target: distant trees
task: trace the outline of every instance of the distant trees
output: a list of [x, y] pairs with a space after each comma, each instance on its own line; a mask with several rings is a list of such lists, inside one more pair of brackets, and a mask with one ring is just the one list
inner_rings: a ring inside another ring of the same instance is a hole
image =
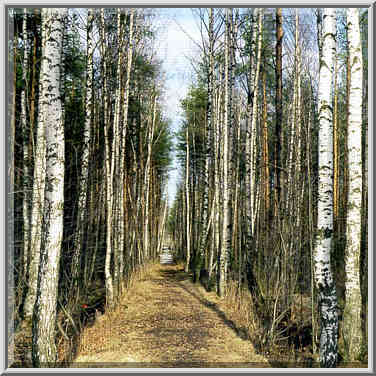
[[[155, 32], [149, 21], [154, 17], [149, 11], [140, 9], [89, 9], [87, 14], [74, 9], [53, 8], [49, 9], [15, 9], [14, 22], [18, 37], [13, 44], [18, 57], [15, 63], [17, 73], [15, 83], [15, 129], [14, 160], [16, 173], [12, 188], [14, 192], [15, 240], [16, 324], [25, 318], [33, 322], [33, 362], [35, 366], [53, 366], [58, 360], [56, 336], [76, 336], [84, 322], [83, 306], [93, 309], [101, 306], [114, 307], [134, 270], [155, 258], [161, 247], [167, 213], [166, 183], [172, 145], [169, 123], [162, 110], [163, 75], [154, 53]], [[84, 40], [80, 40], [78, 28], [86, 30]]]
[[[351, 68], [359, 72], [360, 59], [354, 57], [356, 64], [346, 61], [346, 37], [343, 10], [337, 10], [337, 22], [333, 10], [245, 9], [214, 9], [199, 9], [202, 32], [202, 55], [197, 67], [197, 78], [182, 103], [184, 118], [179, 134], [178, 155], [185, 182], [180, 185], [171, 213], [169, 224], [177, 250], [196, 277], [199, 269], [208, 270], [209, 286], [222, 296], [233, 295], [234, 288], [240, 303], [242, 290], [246, 286], [252, 297], [252, 308], [261, 329], [255, 341], [264, 347], [284, 343], [288, 337], [295, 336], [306, 344], [323, 367], [335, 367], [338, 362], [338, 351], [347, 360], [346, 347], [359, 342], [350, 341], [351, 334], [344, 332], [347, 312], [351, 311], [357, 318], [364, 307], [365, 291], [357, 287], [355, 310], [344, 311], [343, 322], [337, 313], [351, 305], [350, 288], [358, 278], [351, 265], [362, 264], [355, 249], [351, 250], [350, 220], [345, 234], [345, 217], [360, 207], [359, 195], [366, 187], [355, 189], [358, 196], [350, 195], [351, 163], [357, 163], [357, 180], [362, 170], [359, 160], [359, 140], [357, 136], [358, 157], [353, 158], [347, 146], [347, 106], [361, 105], [346, 92], [346, 71]], [[366, 217], [358, 212], [355, 222], [359, 227]], [[360, 133], [359, 117], [352, 123]], [[198, 252], [202, 261], [199, 266], [194, 261]], [[202, 233], [208, 240], [205, 247], [202, 241]], [[336, 23], [340, 39], [336, 43]], [[345, 245], [347, 240], [347, 251], [345, 271]], [[308, 297], [311, 301], [311, 307], [304, 302]], [[354, 84], [355, 93], [362, 84]], [[349, 204], [353, 196], [356, 201], [355, 205]], [[320, 356], [316, 357], [316, 348], [320, 348]], [[349, 285], [345, 288], [345, 274]]]
[[[322, 367], [335, 367], [341, 354], [347, 362], [364, 358], [366, 350], [368, 186], [367, 171], [367, 11], [355, 9], [316, 9], [222, 8], [198, 9], [202, 33], [202, 52], [196, 67], [197, 75], [181, 105], [183, 118], [176, 145], [182, 179], [172, 208], [168, 208], [165, 190], [173, 140], [163, 108], [164, 74], [156, 57], [156, 31], [153, 24], [155, 10], [110, 8], [82, 10], [57, 8], [41, 9], [14, 9], [10, 14], [15, 24], [15, 36], [9, 43], [15, 73], [11, 143], [13, 160], [10, 172], [14, 220], [15, 319], [33, 323], [33, 361], [36, 366], [58, 362], [55, 324], [63, 337], [78, 335], [83, 321], [83, 306], [114, 308], [133, 271], [157, 257], [167, 225], [175, 248], [196, 281], [204, 276], [206, 286], [225, 298], [232, 296], [242, 305], [245, 291], [251, 296], [251, 307], [259, 329], [251, 334], [261, 348], [290, 342], [293, 334], [315, 358], [319, 346]], [[78, 30], [84, 30], [82, 41]]]

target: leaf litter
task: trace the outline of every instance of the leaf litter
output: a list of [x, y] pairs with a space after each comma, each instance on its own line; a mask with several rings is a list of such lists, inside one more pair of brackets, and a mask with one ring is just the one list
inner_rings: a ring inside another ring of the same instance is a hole
[[186, 368], [259, 368], [270, 367], [267, 359], [257, 353], [249, 340], [241, 338], [233, 321], [229, 318], [228, 305], [213, 292], [206, 292], [202, 286], [192, 283], [189, 274], [185, 273], [183, 265], [164, 265], [154, 264], [144, 274], [142, 278], [125, 291], [117, 308], [111, 312], [107, 312], [92, 326], [85, 329], [81, 337], [77, 357], [70, 367], [96, 367], [167, 368], [171, 367]]

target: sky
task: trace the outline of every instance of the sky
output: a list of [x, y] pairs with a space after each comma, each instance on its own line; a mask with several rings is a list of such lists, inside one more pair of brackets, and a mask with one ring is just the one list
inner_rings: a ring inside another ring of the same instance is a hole
[[[189, 58], [197, 54], [198, 48], [192, 40], [201, 43], [201, 37], [197, 20], [193, 15], [191, 8], [155, 8], [156, 18], [153, 18], [153, 24], [156, 28], [157, 32], [156, 52], [159, 59], [162, 63], [162, 69], [166, 73], [164, 110], [166, 116], [171, 122], [171, 132], [174, 133], [179, 130], [182, 119], [180, 115], [180, 101], [185, 98], [189, 87], [193, 79], [193, 70]], [[168, 190], [168, 197], [169, 205], [171, 206], [175, 197], [179, 174], [176, 160], [174, 155], [172, 167], [169, 173]], [[86, 31], [78, 30], [80, 32], [82, 44], [86, 44]], [[82, 22], [85, 22], [86, 10], [78, 9], [78, 14], [81, 14]], [[99, 55], [99, 48], [97, 52]]]
[[[196, 19], [193, 15], [191, 8], [162, 8], [158, 10], [161, 26], [158, 54], [163, 63], [163, 69], [166, 73], [166, 80], [165, 84], [166, 90], [166, 99], [165, 108], [166, 116], [172, 121], [171, 128], [172, 132], [176, 132], [179, 128], [182, 120], [180, 106], [180, 102], [186, 95], [189, 87], [192, 81], [193, 73], [189, 59], [196, 54], [198, 49], [192, 39], [200, 42], [201, 38]], [[174, 158], [172, 168], [169, 174], [168, 193], [169, 205], [172, 205], [176, 192], [179, 175], [175, 155]]]

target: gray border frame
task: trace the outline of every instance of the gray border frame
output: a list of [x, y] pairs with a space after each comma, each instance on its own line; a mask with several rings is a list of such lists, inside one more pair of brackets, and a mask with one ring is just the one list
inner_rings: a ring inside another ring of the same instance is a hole
[[[0, 0], [1, 8], [1, 16], [4, 34], [4, 38], [1, 38], [1, 50], [4, 57], [1, 61], [1, 70], [2, 80], [5, 84], [1, 93], [0, 109], [3, 114], [2, 143], [3, 149], [1, 172], [4, 178], [0, 185], [3, 208], [1, 215], [4, 224], [1, 228], [0, 236], [4, 241], [4, 250], [1, 254], [3, 265], [3, 272], [4, 280], [1, 289], [2, 303], [12, 297], [8, 295], [12, 292], [12, 277], [8, 265], [12, 261], [13, 223], [9, 215], [12, 209], [12, 202], [10, 192], [8, 169], [10, 150], [8, 141], [10, 120], [9, 91], [12, 74], [11, 66], [8, 62], [7, 42], [11, 31], [8, 27], [8, 9], [14, 7], [72, 7], [76, 8], [125, 6], [130, 7], [177, 8], [211, 7], [256, 7], [290, 7], [294, 8], [311, 7], [359, 7], [369, 8], [368, 61], [369, 103], [368, 124], [373, 125], [374, 116], [372, 102], [376, 77], [374, 73], [375, 50], [374, 45], [374, 22], [376, 14], [375, 2], [365, 1], [349, 2], [338, 0], [331, 1], [319, 0], [312, 3], [301, 1], [279, 1], [253, 2], [249, 0], [237, 0], [233, 3], [219, 0], [208, 0], [201, 2], [197, 0], [186, 1], [179, 3], [175, 0], [169, 0], [162, 2], [158, 0], [140, 1], [114, 0], [109, 4], [101, 4], [101, 0], [82, 0], [77, 3], [72, 0], [54, 2], [46, 0], [32, 1]], [[180, 368], [163, 368], [133, 369], [109, 368], [105, 369], [101, 368], [55, 368], [51, 369], [33, 368], [8, 368], [8, 335], [13, 325], [8, 326], [9, 311], [5, 311], [5, 315], [1, 321], [1, 330], [4, 335], [3, 348], [0, 366], [2, 374], [8, 374], [19, 375], [31, 373], [53, 373], [57, 374], [94, 373], [98, 374], [117, 373], [193, 373], [261, 373], [265, 374], [284, 373], [313, 373], [318, 374], [333, 373], [358, 374], [363, 373], [374, 374], [374, 364], [373, 347], [375, 332], [373, 320], [375, 297], [375, 292], [373, 288], [373, 276], [372, 272], [375, 268], [375, 259], [373, 255], [373, 232], [368, 231], [368, 284], [369, 298], [372, 290], [372, 303], [368, 310], [368, 369], [339, 368], [331, 370], [326, 369], [294, 368], [277, 368], [267, 369], [263, 368], [247, 369], [212, 368], [202, 369]], [[368, 152], [368, 173], [370, 178], [368, 184], [368, 195], [370, 199], [368, 206], [369, 225], [373, 225], [373, 214], [374, 204], [373, 200], [374, 172], [372, 166], [375, 137], [372, 125], [368, 130], [368, 139], [369, 143]], [[7, 97], [9, 102], [4, 102]]]

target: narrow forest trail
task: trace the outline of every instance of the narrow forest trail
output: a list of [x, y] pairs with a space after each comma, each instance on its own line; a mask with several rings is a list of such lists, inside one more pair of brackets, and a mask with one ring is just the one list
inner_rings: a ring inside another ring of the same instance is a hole
[[198, 284], [193, 284], [181, 265], [155, 265], [125, 293], [119, 307], [113, 312], [99, 317], [93, 326], [85, 329], [79, 345], [77, 357], [71, 367], [145, 367], [160, 368], [177, 367], [181, 368], [200, 367], [206, 368], [219, 367], [232, 367], [236, 368], [247, 367], [258, 368], [270, 366], [265, 358], [256, 354], [251, 342], [242, 338], [240, 331], [220, 307], [220, 299], [213, 293], [208, 293]]

